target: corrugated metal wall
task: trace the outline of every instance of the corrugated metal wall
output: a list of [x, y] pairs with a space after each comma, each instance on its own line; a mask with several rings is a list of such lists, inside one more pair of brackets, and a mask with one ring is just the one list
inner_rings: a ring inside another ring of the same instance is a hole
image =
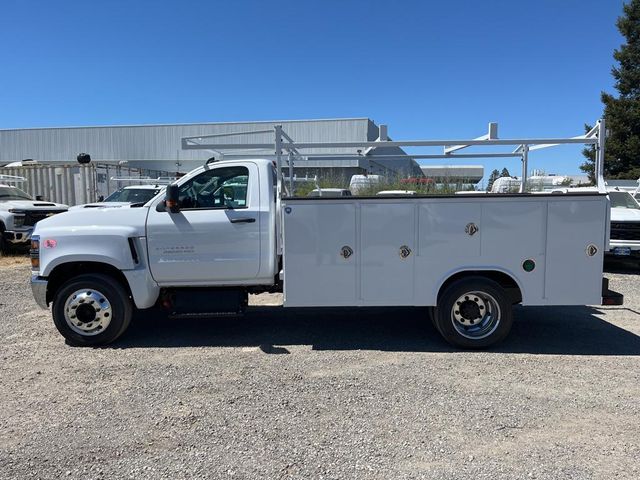
[[[0, 164], [30, 158], [45, 163], [73, 163], [78, 153], [85, 152], [91, 155], [93, 162], [113, 162], [126, 161], [127, 167], [187, 172], [199, 166], [215, 153], [204, 150], [181, 150], [182, 137], [261, 130], [272, 130], [275, 125], [282, 124], [285, 132], [297, 142], [348, 141], [372, 141], [378, 138], [378, 125], [366, 118], [341, 119], [222, 123], [96, 127], [82, 127], [0, 130]], [[340, 158], [340, 155], [355, 155], [358, 148], [344, 149], [306, 150], [302, 153], [321, 153], [334, 158], [325, 160], [309, 159], [306, 164], [296, 162], [298, 168], [359, 168], [362, 172], [379, 173], [388, 170], [402, 176], [422, 176], [421, 170], [415, 161], [410, 158], [393, 160], [370, 158], [379, 155], [406, 155], [402, 149], [394, 147], [376, 148], [369, 156], [362, 158]], [[217, 140], [226, 143], [273, 142], [273, 133], [221, 138]], [[263, 157], [274, 152], [254, 152], [245, 152], [249, 156]], [[99, 181], [95, 189], [99, 191], [96, 195], [108, 195], [112, 191], [100, 191]], [[52, 195], [50, 185], [44, 195]], [[84, 200], [84, 194], [80, 193], [83, 199], [76, 199], [76, 204]], [[52, 173], [52, 181], [59, 178]], [[228, 153], [237, 154], [244, 152], [234, 151]]]
[[1, 168], [0, 174], [22, 177], [26, 180], [16, 185], [34, 197], [41, 196], [44, 200], [69, 205], [73, 205], [92, 202], [96, 200], [95, 171], [95, 165], [84, 166], [62, 165], [58, 166], [46, 165], [15, 167]]
[[65, 204], [70, 206], [87, 203], [96, 202], [101, 196], [105, 197], [126, 185], [135, 185], [135, 182], [126, 182], [110, 179], [115, 178], [147, 178], [170, 177], [170, 172], [144, 169], [136, 169], [123, 166], [91, 163], [87, 165], [72, 164], [60, 165], [34, 165], [18, 167], [8, 167], [0, 168], [0, 174], [22, 177], [26, 181], [15, 184], [20, 188], [34, 197], [42, 196], [43, 200]]
[[[176, 171], [176, 160], [184, 164], [182, 171], [188, 171], [212, 156], [211, 152], [196, 150], [181, 150], [181, 137], [270, 129], [279, 124], [283, 125], [285, 132], [296, 141], [367, 141], [375, 128], [369, 118], [353, 119], [308, 120], [292, 121], [188, 124], [166, 125], [97, 127], [44, 128], [30, 129], [0, 130], [0, 162], [9, 162], [29, 159], [51, 162], [73, 162], [79, 152], [89, 153], [95, 162], [128, 160], [131, 166]], [[273, 133], [224, 138], [226, 143], [239, 143], [273, 141]], [[355, 149], [332, 149], [314, 153], [355, 153]]]

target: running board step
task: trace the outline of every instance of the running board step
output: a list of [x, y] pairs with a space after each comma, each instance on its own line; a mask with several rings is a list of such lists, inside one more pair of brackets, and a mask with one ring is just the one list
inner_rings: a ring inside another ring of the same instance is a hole
[[163, 291], [161, 298], [161, 305], [168, 311], [171, 318], [202, 318], [239, 315], [243, 314], [248, 303], [247, 291], [242, 288], [175, 288]]

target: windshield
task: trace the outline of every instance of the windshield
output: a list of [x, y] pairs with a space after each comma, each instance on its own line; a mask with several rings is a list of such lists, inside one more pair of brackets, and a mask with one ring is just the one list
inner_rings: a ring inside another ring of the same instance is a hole
[[33, 200], [31, 196], [25, 192], [16, 187], [8, 186], [0, 186], [0, 201], [13, 200]]
[[106, 202], [116, 202], [139, 203], [146, 203], [157, 195], [161, 190], [161, 188], [153, 189], [147, 189], [126, 188], [117, 191], [113, 193], [104, 200]]
[[611, 207], [614, 208], [640, 209], [640, 205], [636, 202], [632, 195], [626, 192], [609, 192], [611, 203]]

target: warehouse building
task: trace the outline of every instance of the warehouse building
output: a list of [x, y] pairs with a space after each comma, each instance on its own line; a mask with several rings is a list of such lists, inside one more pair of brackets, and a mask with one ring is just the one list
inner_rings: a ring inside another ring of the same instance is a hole
[[[330, 141], [337, 142], [374, 141], [386, 134], [386, 128], [381, 128], [368, 118], [345, 118], [339, 119], [255, 122], [241, 122], [115, 126], [14, 129], [0, 130], [0, 166], [29, 159], [41, 164], [74, 164], [78, 153], [89, 153], [93, 162], [104, 164], [118, 164], [130, 167], [175, 172], [186, 172], [202, 164], [210, 158], [232, 158], [240, 154], [246, 157], [269, 156], [274, 152], [241, 151], [219, 152], [208, 150], [181, 150], [182, 137], [191, 137], [255, 131], [271, 131], [275, 125], [282, 125], [285, 133], [296, 142], [315, 142]], [[398, 147], [362, 149], [326, 149], [319, 151], [306, 151], [302, 154], [311, 156], [295, 159], [295, 174], [299, 176], [318, 175], [347, 178], [354, 174], [380, 174], [392, 177], [409, 177], [422, 176], [422, 172], [416, 161]], [[222, 137], [225, 143], [251, 143], [273, 141], [274, 133], [261, 133], [227, 137]]]

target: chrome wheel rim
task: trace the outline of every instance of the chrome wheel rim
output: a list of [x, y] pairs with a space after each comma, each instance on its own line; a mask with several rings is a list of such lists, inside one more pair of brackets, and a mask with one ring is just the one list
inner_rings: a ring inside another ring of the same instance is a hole
[[86, 336], [91, 336], [96, 335], [104, 331], [110, 323], [112, 318], [112, 307], [106, 296], [97, 290], [93, 289], [82, 289], [74, 292], [68, 297], [64, 307], [64, 314], [67, 325], [76, 333]]
[[474, 291], [470, 291], [459, 296], [451, 308], [451, 319], [454, 327], [459, 334], [468, 339], [477, 340], [485, 338], [495, 332], [500, 323], [501, 313], [499, 305], [495, 298], [486, 292]]

